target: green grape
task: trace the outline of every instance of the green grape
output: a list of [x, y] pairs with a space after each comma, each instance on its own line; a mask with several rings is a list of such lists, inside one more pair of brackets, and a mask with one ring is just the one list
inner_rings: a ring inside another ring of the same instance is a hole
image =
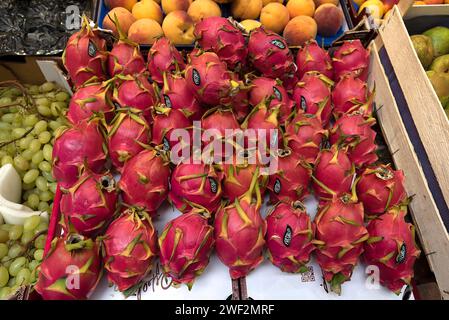
[[14, 162], [13, 163], [13, 158], [11, 156], [7, 155], [3, 157], [1, 161], [1, 164], [2, 166], [8, 164], [13, 164]]
[[11, 131], [12, 135], [13, 138], [16, 139], [22, 137], [26, 133], [26, 129], [22, 128], [16, 128]]
[[25, 257], [19, 257], [15, 259], [14, 260], [9, 267], [9, 274], [12, 276], [16, 277], [18, 273], [20, 270], [21, 269], [26, 266], [27, 261]]
[[11, 130], [11, 124], [7, 122], [0, 122], [0, 130], [4, 130], [7, 131]]
[[35, 235], [40, 232], [45, 231], [48, 229], [48, 222], [42, 218], [41, 217], [41, 221], [39, 225], [35, 230]]
[[38, 261], [42, 261], [44, 253], [44, 250], [42, 249], [37, 249], [34, 253], [34, 259]]
[[23, 268], [21, 269], [20, 269], [16, 276], [16, 284], [20, 285], [24, 285], [29, 284], [30, 280], [31, 273], [29, 269], [27, 268]]
[[8, 246], [4, 243], [0, 243], [0, 259], [1, 259], [6, 256], [7, 256], [8, 252]]
[[9, 232], [13, 225], [9, 224], [4, 224], [0, 226], [1, 231], [2, 230], [6, 230], [5, 231]]
[[9, 268], [9, 267], [13, 260], [11, 257], [7, 256], [6, 256], [2, 258], [0, 262], [1, 262], [1, 263], [4, 267]]
[[51, 182], [55, 182], [55, 179], [53, 177], [51, 172], [44, 172], [40, 173], [43, 174], [41, 175], [47, 179], [47, 181]]
[[16, 243], [10, 247], [8, 254], [9, 258], [11, 258], [13, 259], [19, 256], [23, 252], [23, 248], [20, 244]]
[[9, 232], [5, 230], [0, 229], [0, 244], [2, 244], [8, 241], [9, 239]]
[[56, 131], [61, 125], [61, 123], [57, 121], [53, 120], [52, 119], [49, 123], [49, 128], [50, 126], [51, 130]]
[[28, 89], [29, 93], [35, 95], [33, 94], [38, 94], [39, 92], [39, 86], [37, 85], [31, 85]]
[[30, 169], [38, 169], [38, 165], [32, 162], [30, 164]]
[[18, 240], [22, 236], [23, 230], [23, 226], [21, 225], [13, 225], [10, 230], [9, 232], [9, 236], [10, 240]]
[[26, 245], [28, 243], [32, 240], [34, 236], [34, 232], [32, 231], [24, 231], [24, 233], [22, 235], [21, 240], [21, 244]]
[[45, 144], [42, 151], [43, 151], [43, 155], [46, 161], [52, 162], [52, 155], [53, 149], [52, 145], [48, 144]]
[[28, 150], [24, 150], [21, 155], [22, 155], [22, 157], [28, 161], [32, 160], [32, 158], [34, 154], [31, 150], [27, 149]]
[[56, 85], [52, 82], [45, 82], [45, 83], [39, 86], [39, 91], [45, 93], [52, 91], [54, 91], [56, 89]]
[[47, 202], [41, 201], [38, 206], [38, 210], [41, 211], [45, 211], [49, 213], [50, 213], [50, 207], [48, 203]]
[[37, 188], [41, 191], [47, 191], [48, 189], [48, 183], [46, 179], [44, 177], [40, 176], [36, 179], [35, 183]]
[[31, 141], [33, 140], [33, 137], [31, 135], [27, 135], [27, 136], [23, 138], [19, 141], [19, 145], [20, 149], [24, 150], [28, 149], [29, 146]]
[[6, 113], [8, 114], [4, 114], [1, 118], [2, 123], [3, 122], [12, 123], [15, 117], [15, 114], [11, 113]]
[[17, 169], [25, 171], [26, 170], [28, 170], [29, 166], [29, 162], [21, 155], [16, 155], [18, 156], [14, 157], [14, 165]]
[[42, 106], [49, 107], [50, 105], [50, 100], [48, 98], [44, 97], [40, 97], [35, 100], [35, 104], [38, 106]]
[[66, 108], [66, 104], [63, 102], [52, 102], [50, 108], [51, 108], [51, 112], [54, 117], [56, 117], [60, 115], [61, 114], [61, 110], [64, 110]]
[[5, 150], [1, 150], [0, 148], [0, 159], [7, 155], [7, 152]]
[[28, 184], [34, 182], [37, 178], [39, 175], [39, 170], [35, 169], [30, 169], [32, 170], [27, 171], [23, 178], [23, 182]]
[[39, 105], [37, 107], [37, 111], [40, 112], [38, 113], [45, 117], [48, 117], [52, 115], [51, 110], [50, 108], [45, 106]]
[[42, 191], [40, 192], [39, 193], [39, 197], [41, 201], [45, 201], [47, 202], [53, 199], [53, 194], [49, 191]]
[[30, 126], [34, 126], [39, 120], [38, 116], [35, 114], [28, 114], [30, 115], [26, 115], [23, 120], [23, 125], [27, 127]]
[[37, 228], [41, 221], [39, 216], [37, 215], [33, 215], [35, 216], [31, 216], [25, 219], [23, 227], [24, 231], [31, 231]]
[[17, 150], [16, 149], [15, 144], [14, 144], [10, 143], [12, 144], [7, 145], [4, 150], [11, 156], [14, 156], [15, 155]]
[[56, 193], [57, 187], [57, 183], [55, 182], [51, 182], [53, 183], [49, 183], [48, 187], [50, 191], [54, 194]]
[[52, 136], [50, 132], [46, 131], [42, 132], [38, 135], [38, 140], [39, 140], [41, 144], [45, 144], [49, 142], [51, 140]]
[[40, 150], [34, 154], [32, 158], [32, 164], [36, 165], [37, 167], [44, 159], [43, 151], [41, 150]]
[[1, 131], [0, 134], [0, 141], [9, 141], [11, 138], [11, 133], [8, 131]]
[[[40, 265], [40, 261], [35, 260], [31, 260], [33, 261], [29, 262], [28, 266], [30, 270], [34, 270]], [[40, 250], [42, 249], [37, 249]]]
[[3, 266], [0, 266], [0, 288], [3, 288], [8, 283], [9, 279], [9, 273], [7, 268]]
[[42, 161], [38, 166], [38, 167], [41, 171], [50, 172], [52, 168], [51, 169], [51, 165], [50, 163], [46, 161]]
[[39, 199], [39, 195], [34, 193], [32, 194], [30, 194], [30, 195], [27, 200], [27, 201], [29, 205], [32, 209], [37, 209], [37, 205], [38, 206], [40, 201]]
[[34, 244], [35, 242], [35, 248], [40, 249], [44, 249], [46, 240], [46, 236], [47, 235], [43, 234], [41, 235], [36, 238]]
[[9, 287], [5, 287], [0, 289], [0, 299], [3, 299], [9, 296], [12, 292], [11, 288]]
[[57, 101], [64, 102], [69, 100], [70, 99], [70, 95], [66, 92], [62, 91], [63, 92], [58, 92], [55, 97]]
[[[29, 191], [35, 188], [36, 184], [35, 186], [35, 182], [34, 182], [27, 184], [23, 183], [22, 185], [22, 189], [26, 191]], [[25, 192], [24, 194], [24, 199], [27, 199], [27, 197], [25, 197]]]
[[29, 150], [33, 152], [34, 153], [38, 152], [41, 148], [42, 146], [41, 142], [37, 139], [33, 139], [30, 143]]
[[4, 106], [9, 104], [13, 102], [12, 101], [11, 97], [4, 97], [0, 98], [0, 106]]
[[39, 134], [45, 131], [47, 131], [47, 127], [48, 125], [47, 121], [43, 120], [39, 120], [34, 126], [34, 132], [35, 134]]
[[[8, 282], [8, 287], [13, 287], [14, 287], [16, 283], [15, 278], [11, 277], [10, 278]], [[12, 290], [11, 288], [12, 292], [14, 292], [16, 291], [12, 288]]]

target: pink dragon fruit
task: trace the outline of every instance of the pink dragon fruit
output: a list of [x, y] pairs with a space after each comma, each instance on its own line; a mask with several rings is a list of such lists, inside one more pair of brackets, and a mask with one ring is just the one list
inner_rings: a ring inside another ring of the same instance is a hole
[[116, 188], [115, 181], [112, 175], [108, 173], [100, 174], [96, 174], [89, 171], [86, 171], [78, 180], [61, 198], [60, 207], [61, 212], [64, 217], [66, 228], [73, 226], [78, 233], [87, 236], [94, 236], [105, 227], [112, 218], [115, 212], [118, 195]]
[[114, 101], [118, 104], [117, 108], [134, 108], [141, 112], [145, 119], [150, 123], [151, 121], [151, 110], [158, 100], [154, 89], [147, 79], [146, 74], [142, 74], [134, 76], [129, 75], [118, 77], [123, 81], [114, 92]]
[[251, 84], [251, 89], [249, 93], [249, 103], [254, 106], [258, 105], [260, 103], [265, 99], [270, 100], [269, 107], [279, 107], [279, 119], [281, 123], [284, 123], [292, 112], [294, 107], [294, 103], [289, 97], [286, 91], [282, 86], [281, 81], [263, 77], [252, 79]]
[[358, 168], [374, 163], [378, 158], [376, 154], [377, 146], [375, 143], [376, 132], [371, 128], [376, 122], [374, 118], [366, 118], [360, 114], [353, 114], [349, 115], [345, 115], [337, 120], [330, 132], [330, 140], [331, 144], [337, 144], [341, 146], [348, 146], [348, 154], [350, 159], [355, 165]]
[[167, 37], [161, 37], [156, 40], [153, 44], [151, 48], [148, 53], [148, 70], [153, 81], [157, 82], [159, 84], [163, 84], [163, 73], [166, 72], [171, 73], [177, 70], [184, 70], [185, 64], [182, 57], [180, 53], [176, 48], [170, 41]]
[[163, 74], [164, 84], [162, 89], [160, 92], [160, 98], [163, 103], [169, 108], [177, 109], [182, 111], [189, 118], [193, 120], [199, 120], [202, 115], [202, 109], [198, 101], [195, 97], [195, 94], [191, 90], [186, 81], [185, 78], [178, 74], [168, 74], [164, 72]]
[[291, 98], [291, 96], [293, 91], [300, 79], [296, 73], [292, 75], [287, 75], [280, 78], [281, 81], [283, 86], [288, 93]]
[[124, 209], [121, 215], [110, 224], [103, 238], [104, 256], [103, 260], [109, 282], [117, 286], [118, 290], [124, 292], [126, 296], [132, 294], [140, 283], [151, 270], [152, 266], [152, 261], [158, 253], [157, 242], [157, 232], [153, 226], [151, 219], [146, 212], [131, 207]]
[[321, 148], [322, 143], [324, 142], [328, 135], [328, 131], [322, 128], [321, 119], [314, 115], [307, 114], [300, 110], [298, 110], [297, 114], [286, 127], [285, 143], [292, 151], [294, 153], [298, 154], [306, 163], [314, 164]]
[[134, 156], [144, 149], [150, 140], [151, 134], [149, 126], [147, 122], [142, 115], [128, 111], [118, 112], [113, 120], [108, 130], [108, 138], [109, 136], [108, 145], [109, 153], [115, 168], [120, 171], [125, 163]]
[[160, 260], [165, 274], [169, 276], [175, 284], [185, 283], [190, 290], [196, 278], [202, 274], [207, 266], [214, 244], [213, 227], [208, 224], [208, 219], [199, 212], [194, 210], [183, 215], [179, 216], [167, 224], [159, 238], [160, 256]]
[[350, 74], [359, 79], [366, 82], [368, 77], [370, 55], [369, 50], [365, 49], [362, 44], [360, 40], [356, 40], [343, 42], [345, 43], [335, 51], [333, 57], [332, 62], [336, 81], [340, 80], [344, 76]]
[[309, 193], [309, 185], [311, 181], [312, 168], [308, 164], [303, 162], [298, 154], [293, 153], [289, 150], [283, 150], [278, 150], [278, 155], [275, 160], [277, 171], [269, 176], [268, 188], [270, 192], [270, 200], [272, 204], [281, 201], [289, 203], [299, 200], [303, 200]]
[[106, 50], [106, 41], [99, 36], [98, 31], [92, 29], [86, 16], [83, 16], [83, 23], [81, 29], [69, 38], [65, 49], [62, 56], [62, 60], [65, 67], [74, 86], [77, 88], [88, 82], [97, 81], [102, 81], [106, 79], [105, 64], [107, 59]]
[[311, 71], [315, 71], [320, 73], [330, 79], [333, 79], [333, 73], [332, 62], [330, 57], [327, 51], [319, 46], [315, 40], [309, 40], [304, 46], [299, 49], [296, 59], [296, 63], [298, 67], [298, 72], [299, 78], [302, 78], [307, 72]]
[[233, 97], [238, 93], [240, 84], [234, 80], [234, 75], [226, 69], [226, 64], [222, 62], [216, 54], [212, 52], [204, 52], [195, 57], [186, 67], [185, 76], [188, 86], [192, 92], [194, 92], [199, 102], [210, 106], [227, 105], [231, 103]]
[[267, 226], [266, 241], [270, 261], [284, 272], [288, 272], [295, 273], [308, 271], [307, 264], [310, 260], [311, 254], [315, 249], [313, 242], [315, 230], [315, 226], [311, 221], [302, 202], [297, 201], [290, 204], [284, 203], [278, 203], [268, 215], [266, 219]]
[[127, 204], [139, 207], [146, 211], [151, 215], [154, 216], [157, 210], [167, 197], [169, 188], [170, 169], [168, 161], [161, 152], [153, 150], [144, 150], [127, 162], [123, 168], [121, 178], [119, 182], [119, 188], [122, 192], [123, 201]]
[[83, 120], [87, 120], [94, 115], [98, 115], [103, 118], [108, 122], [112, 119], [114, 112], [114, 107], [112, 103], [112, 92], [108, 83], [93, 83], [81, 87], [77, 89], [71, 98], [67, 115], [68, 120], [73, 124], [77, 124]]
[[366, 117], [371, 117], [373, 110], [373, 104], [374, 92], [370, 93], [367, 84], [359, 79], [352, 76], [354, 75], [346, 75], [336, 84], [332, 94], [332, 102], [334, 106], [333, 112], [336, 118], [340, 117], [344, 114], [358, 113], [362, 114]]
[[271, 78], [280, 78], [289, 75], [293, 75], [296, 71], [296, 67], [293, 60], [294, 60], [293, 56], [284, 38], [273, 32], [266, 30], [262, 27], [260, 27], [251, 31], [248, 44], [248, 56], [251, 63], [263, 76]]
[[[256, 170], [251, 182], [250, 187], [246, 193], [229, 205], [220, 209], [216, 215], [214, 223], [215, 226], [214, 233], [216, 244], [216, 251], [219, 258], [229, 269], [230, 275], [232, 279], [237, 279], [246, 276], [249, 272], [257, 267], [263, 260], [263, 248], [265, 244], [266, 223], [260, 214], [261, 201], [262, 201], [258, 184], [259, 170]], [[253, 193], [256, 197], [255, 201], [253, 198]]]
[[251, 109], [251, 107], [249, 101], [248, 93], [248, 89], [242, 88], [241, 87], [239, 91], [233, 98], [232, 103], [231, 105], [234, 111], [235, 116], [239, 123], [242, 123], [249, 113]]
[[410, 285], [414, 274], [413, 268], [414, 264], [420, 253], [415, 241], [415, 230], [413, 225], [405, 221], [406, 208], [393, 207], [386, 213], [370, 222], [367, 227], [369, 234], [369, 238], [365, 243], [364, 247], [365, 251], [364, 258], [367, 264], [377, 266], [379, 269], [380, 283], [398, 295], [402, 288], [405, 284]]
[[331, 290], [338, 294], [341, 294], [341, 284], [350, 280], [353, 270], [360, 256], [363, 252], [363, 244], [368, 239], [369, 235], [364, 225], [364, 216], [363, 205], [357, 202], [356, 197], [351, 197], [348, 193], [339, 198], [335, 198], [330, 202], [320, 208], [315, 219], [316, 229], [316, 239], [314, 242], [317, 246], [316, 255], [317, 261], [321, 268], [326, 282], [330, 283]]
[[[35, 286], [36, 291], [41, 295], [44, 300], [86, 300], [95, 289], [102, 275], [102, 265], [99, 246], [91, 239], [75, 234], [67, 234], [56, 238], [52, 241], [52, 248], [44, 259], [40, 266], [39, 278]], [[77, 274], [76, 286], [73, 285], [73, 273], [76, 269]]]
[[297, 107], [302, 109], [305, 113], [317, 115], [321, 120], [324, 126], [328, 124], [332, 113], [331, 96], [331, 88], [333, 84], [332, 80], [316, 72], [307, 72], [302, 78], [295, 88], [293, 94], [293, 98], [297, 105]]
[[244, 65], [248, 51], [246, 47], [245, 39], [241, 31], [234, 25], [232, 21], [222, 17], [209, 17], [199, 22], [195, 25], [194, 34], [196, 39], [203, 50], [215, 52], [221, 60], [225, 62], [230, 69], [234, 69], [239, 66]]
[[108, 63], [108, 70], [111, 77], [118, 75], [130, 75], [139, 74], [143, 73], [146, 69], [146, 64], [144, 59], [139, 49], [139, 45], [131, 41], [121, 34], [119, 41], [115, 43], [111, 51], [110, 51], [107, 63]]
[[57, 180], [61, 187], [67, 189], [76, 182], [86, 166], [93, 172], [98, 173], [102, 172], [106, 163], [107, 149], [104, 142], [104, 137], [100, 131], [100, 127], [97, 119], [89, 121], [82, 121], [78, 124], [70, 128], [66, 128], [58, 132], [55, 139], [52, 156], [53, 162], [52, 166], [53, 170], [53, 177]]
[[172, 172], [171, 181], [171, 188], [169, 194], [169, 199], [172, 204], [177, 207], [180, 211], [185, 213], [193, 208], [201, 208], [207, 210], [209, 214], [215, 213], [221, 202], [222, 190], [222, 181], [223, 177], [222, 173], [214, 168], [214, 166], [202, 163], [194, 163], [194, 159], [187, 159], [187, 161], [178, 165]]
[[333, 146], [329, 149], [325, 149], [320, 152], [316, 161], [312, 178], [313, 182], [313, 187], [315, 194], [323, 200], [329, 200], [350, 191], [352, 186], [355, 175], [355, 168], [348, 155], [345, 149], [340, 149], [336, 146]]
[[358, 180], [356, 189], [358, 197], [364, 206], [365, 212], [368, 216], [376, 217], [386, 212], [390, 207], [399, 205], [405, 202], [407, 197], [404, 185], [404, 175], [402, 170], [393, 170], [389, 164], [385, 165], [382, 164], [375, 167], [369, 167], [365, 169]]

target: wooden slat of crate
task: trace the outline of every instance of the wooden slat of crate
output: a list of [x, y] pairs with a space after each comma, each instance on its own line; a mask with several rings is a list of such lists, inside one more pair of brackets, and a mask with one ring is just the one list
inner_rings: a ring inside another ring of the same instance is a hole
[[[391, 120], [392, 115], [402, 122], [402, 118], [398, 108], [387, 108], [390, 102], [386, 101], [387, 105], [380, 111], [382, 129], [385, 133], [392, 152], [400, 150], [393, 155], [397, 165], [407, 173], [406, 186], [409, 194], [415, 194], [415, 198], [411, 204], [412, 214], [418, 229], [423, 246], [443, 297], [449, 300], [449, 236], [441, 215], [446, 213], [449, 197], [449, 122], [430, 83], [416, 55], [401, 17], [399, 10], [395, 7], [392, 14], [379, 30], [382, 42], [385, 48], [402, 91], [417, 132], [420, 146], [409, 141], [398, 142], [396, 140], [408, 135], [404, 126], [398, 128], [396, 120]], [[403, 151], [410, 153], [404, 147], [421, 154], [420, 158], [427, 170], [431, 170], [437, 182], [424, 175], [421, 165], [416, 157], [404, 156]], [[430, 193], [430, 187], [441, 193], [443, 199], [438, 199], [438, 192]], [[417, 149], [419, 146], [425, 151], [425, 156]], [[423, 179], [428, 181], [424, 187], [422, 183]], [[383, 97], [387, 96], [379, 92], [378, 96]], [[397, 149], [393, 143], [398, 143]], [[425, 162], [430, 162], [430, 166]]]

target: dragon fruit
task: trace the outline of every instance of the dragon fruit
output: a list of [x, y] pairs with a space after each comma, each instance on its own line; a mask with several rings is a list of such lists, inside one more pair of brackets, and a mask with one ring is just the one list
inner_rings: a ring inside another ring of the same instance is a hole
[[62, 56], [62, 60], [65, 67], [74, 86], [77, 88], [88, 82], [97, 81], [102, 81], [106, 79], [105, 64], [107, 59], [106, 50], [106, 41], [99, 36], [98, 31], [92, 29], [86, 16], [83, 16], [83, 23], [81, 29], [69, 38], [65, 49]]
[[371, 128], [376, 122], [374, 118], [366, 118], [360, 114], [352, 114], [350, 115], [344, 115], [336, 121], [330, 132], [330, 143], [348, 147], [348, 155], [350, 159], [355, 165], [358, 168], [374, 163], [378, 158], [376, 154], [377, 146], [375, 142], [376, 132]]
[[108, 83], [94, 83], [85, 85], [77, 89], [71, 98], [67, 115], [68, 120], [73, 124], [78, 124], [81, 120], [86, 120], [95, 115], [103, 116], [107, 123], [112, 119], [114, 112], [114, 107], [112, 103], [112, 92]]
[[339, 196], [351, 190], [355, 175], [355, 168], [348, 155], [345, 149], [340, 149], [336, 146], [333, 146], [329, 149], [325, 149], [320, 152], [316, 161], [312, 177], [313, 183], [312, 185], [316, 195], [323, 200], [329, 200], [336, 196]]
[[175, 284], [185, 283], [190, 290], [193, 285], [195, 278], [203, 273], [209, 262], [209, 260], [214, 244], [213, 227], [208, 224], [208, 219], [196, 210], [194, 210], [176, 218], [168, 223], [159, 238], [160, 256], [160, 260], [165, 274], [169, 276]]
[[365, 243], [364, 248], [365, 250], [364, 259], [367, 264], [377, 266], [379, 269], [380, 283], [398, 295], [402, 288], [405, 284], [410, 285], [414, 274], [413, 268], [414, 264], [420, 253], [415, 241], [415, 230], [412, 224], [406, 222], [404, 218], [406, 214], [406, 208], [395, 207], [376, 219], [370, 221], [367, 227], [369, 234], [369, 238]]
[[245, 64], [246, 57], [248, 52], [246, 45], [245, 39], [241, 31], [228, 19], [221, 17], [209, 17], [199, 22], [195, 25], [194, 34], [197, 41], [203, 50], [215, 52], [221, 60], [225, 62], [230, 69], [234, 69]]
[[278, 80], [262, 77], [252, 79], [251, 84], [251, 89], [249, 92], [249, 103], [254, 106], [258, 105], [260, 103], [265, 99], [270, 100], [269, 108], [279, 106], [279, 119], [281, 123], [284, 123], [293, 110], [294, 103], [289, 97], [286, 91], [282, 86], [281, 82]]
[[285, 143], [292, 151], [294, 153], [298, 154], [302, 159], [308, 163], [313, 164], [315, 163], [317, 157], [323, 142], [324, 142], [328, 135], [328, 131], [322, 128], [321, 120], [317, 116], [304, 113], [300, 110], [298, 110], [297, 114], [287, 126], [286, 128]]
[[330, 79], [333, 79], [333, 73], [332, 62], [330, 57], [327, 51], [320, 47], [315, 40], [309, 40], [304, 46], [299, 49], [296, 59], [296, 63], [298, 67], [298, 74], [301, 79], [307, 72], [311, 71], [315, 71], [320, 73]]
[[107, 149], [104, 142], [104, 138], [100, 130], [98, 119], [88, 121], [82, 121], [78, 124], [70, 128], [66, 128], [58, 132], [55, 139], [52, 156], [53, 161], [52, 165], [54, 178], [57, 180], [61, 187], [67, 189], [76, 182], [86, 166], [94, 173], [100, 173], [104, 168], [106, 161]]
[[331, 201], [320, 207], [315, 219], [316, 229], [316, 239], [314, 242], [317, 246], [316, 255], [317, 261], [321, 268], [326, 282], [330, 283], [331, 290], [338, 294], [341, 294], [341, 284], [350, 280], [353, 270], [360, 256], [363, 252], [363, 245], [369, 236], [368, 232], [364, 225], [364, 214], [363, 205], [357, 202], [356, 197], [346, 194], [339, 198], [335, 198]]
[[334, 106], [333, 112], [336, 118], [340, 117], [344, 114], [358, 113], [362, 114], [366, 117], [371, 117], [373, 110], [373, 104], [374, 92], [370, 93], [367, 84], [359, 79], [352, 76], [354, 75], [346, 75], [336, 84], [332, 93], [332, 102]]
[[117, 288], [127, 296], [131, 294], [137, 286], [151, 270], [152, 266], [152, 261], [158, 253], [157, 242], [157, 232], [153, 226], [151, 219], [146, 212], [137, 210], [136, 208], [131, 207], [124, 209], [120, 216], [111, 223], [103, 237], [104, 255], [103, 259], [109, 282], [117, 286]]
[[[265, 244], [266, 223], [260, 214], [261, 201], [262, 201], [258, 184], [259, 170], [256, 170], [251, 182], [250, 187], [246, 193], [229, 205], [220, 209], [216, 215], [214, 223], [214, 233], [216, 244], [216, 251], [219, 258], [229, 269], [230, 275], [232, 279], [237, 279], [246, 276], [249, 272], [257, 267], [263, 260], [263, 248]], [[256, 197], [255, 201], [253, 198], [253, 193]]]
[[96, 174], [86, 171], [71, 188], [62, 196], [60, 204], [60, 209], [65, 221], [67, 228], [73, 226], [77, 232], [85, 236], [94, 236], [105, 227], [114, 215], [118, 198], [118, 193], [116, 189], [115, 181], [112, 175], [108, 173], [100, 174]]
[[169, 199], [171, 203], [177, 207], [180, 211], [185, 213], [193, 208], [201, 208], [207, 210], [208, 214], [213, 214], [217, 209], [221, 203], [222, 189], [221, 185], [223, 177], [222, 173], [213, 166], [203, 163], [194, 163], [194, 159], [187, 159], [187, 161], [180, 164], [173, 170], [171, 178], [171, 188], [169, 194]]
[[268, 215], [266, 219], [267, 226], [266, 241], [270, 261], [284, 272], [296, 273], [309, 271], [306, 265], [310, 260], [311, 254], [315, 249], [313, 242], [315, 230], [315, 226], [311, 221], [302, 202], [297, 201], [290, 204], [284, 203], [278, 203]]
[[134, 108], [141, 112], [145, 119], [151, 124], [151, 110], [158, 100], [154, 89], [147, 79], [146, 74], [142, 74], [134, 76], [129, 75], [127, 76], [118, 76], [123, 81], [114, 92], [114, 101], [118, 104], [118, 108]]
[[280, 78], [289, 75], [293, 75], [296, 71], [296, 67], [293, 56], [284, 38], [274, 32], [266, 30], [262, 27], [260, 27], [251, 31], [248, 44], [248, 58], [251, 63], [263, 76], [271, 78]]
[[169, 108], [177, 109], [183, 111], [185, 115], [189, 118], [193, 120], [200, 120], [202, 113], [202, 109], [199, 103], [194, 94], [189, 87], [186, 80], [181, 75], [177, 74], [168, 74], [164, 72], [163, 74], [164, 84], [162, 89], [160, 92], [160, 98], [163, 103]]
[[108, 138], [109, 136], [108, 145], [109, 153], [114, 167], [120, 171], [123, 166], [126, 162], [145, 148], [145, 145], [149, 143], [151, 135], [149, 125], [142, 115], [128, 111], [124, 111], [116, 114], [108, 130]]
[[148, 70], [153, 81], [157, 82], [159, 84], [163, 84], [163, 73], [165, 72], [172, 73], [177, 70], [182, 70], [186, 67], [182, 57], [180, 53], [172, 43], [165, 37], [161, 37], [156, 40], [153, 44], [151, 48], [148, 53]]
[[238, 93], [233, 97], [231, 105], [234, 111], [235, 116], [239, 123], [242, 123], [249, 113], [251, 108], [249, 101], [248, 93], [248, 89], [244, 88], [241, 87]]
[[88, 298], [90, 294], [94, 291], [102, 275], [102, 266], [99, 246], [91, 239], [75, 234], [67, 234], [67, 235], [55, 238], [52, 243], [52, 248], [44, 259], [40, 266], [39, 278], [35, 286], [36, 291], [41, 295], [44, 300], [83, 300]]
[[139, 45], [135, 43], [130, 40], [121, 32], [120, 28], [118, 28], [120, 35], [119, 41], [114, 44], [112, 49], [109, 54], [107, 63], [108, 65], [108, 70], [111, 77], [118, 75], [130, 75], [139, 74], [143, 73], [146, 69], [146, 64], [144, 59], [139, 49]]
[[128, 204], [139, 207], [146, 211], [151, 215], [155, 215], [158, 208], [167, 197], [169, 188], [168, 184], [170, 176], [170, 170], [168, 161], [159, 151], [151, 150], [144, 150], [127, 162], [123, 168], [121, 178], [119, 182], [119, 188], [122, 192], [123, 201]]
[[270, 199], [271, 203], [276, 203], [279, 201], [290, 203], [299, 200], [303, 200], [309, 193], [309, 185], [311, 181], [312, 168], [308, 164], [303, 162], [298, 154], [293, 153], [289, 150], [283, 150], [278, 150], [278, 156], [275, 158], [277, 171], [269, 176], [268, 188], [270, 192]]
[[399, 205], [405, 202], [407, 196], [404, 185], [404, 175], [402, 170], [393, 170], [389, 164], [385, 165], [382, 164], [375, 167], [369, 167], [365, 169], [358, 180], [356, 189], [358, 197], [364, 206], [365, 212], [368, 216], [376, 217], [386, 212], [390, 207]]
[[307, 72], [298, 83], [293, 92], [293, 98], [298, 108], [299, 108], [308, 114], [315, 114], [320, 118], [324, 127], [329, 123], [332, 112], [331, 97], [331, 88], [333, 84], [332, 80], [316, 72]]
[[340, 80], [343, 76], [350, 74], [359, 79], [366, 82], [368, 77], [370, 55], [369, 50], [365, 49], [362, 44], [360, 40], [356, 39], [358, 40], [344, 42], [342, 46], [337, 49], [334, 53], [332, 61], [333, 68], [336, 81]]
[[193, 59], [191, 59], [191, 63], [187, 65], [185, 72], [185, 79], [187, 80], [187, 84], [191, 91], [194, 92], [199, 102], [210, 106], [227, 105], [231, 103], [233, 97], [238, 93], [240, 84], [234, 80], [234, 75], [226, 69], [226, 64], [222, 62], [216, 54], [212, 52], [205, 52], [200, 54]]

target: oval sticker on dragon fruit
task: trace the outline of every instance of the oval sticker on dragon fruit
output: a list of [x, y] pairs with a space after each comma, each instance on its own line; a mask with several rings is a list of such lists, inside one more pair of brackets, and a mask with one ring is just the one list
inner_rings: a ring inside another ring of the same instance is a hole
[[217, 193], [218, 189], [218, 185], [215, 179], [211, 177], [208, 177], [209, 182], [211, 187], [211, 192], [213, 193]]
[[303, 111], [306, 111], [307, 107], [306, 98], [303, 96], [301, 96], [301, 104], [300, 106]]
[[273, 90], [274, 94], [276, 99], [280, 101], [282, 101], [282, 95], [278, 88], [277, 89], [274, 85]]
[[114, 101], [113, 104], [116, 109], [121, 109], [121, 106], [118, 102]]
[[165, 104], [168, 108], [172, 108], [172, 104], [169, 96], [168, 96], [164, 94], [164, 98]]
[[163, 139], [163, 150], [165, 151], [169, 151], [170, 149], [170, 145], [168, 140], [165, 136]]
[[404, 262], [406, 258], [407, 252], [406, 244], [404, 243], [403, 243], [396, 258], [396, 264], [400, 264]]
[[280, 49], [285, 49], [286, 47], [284, 43], [281, 40], [275, 39], [271, 41], [272, 42], [270, 43], [274, 45]]
[[291, 242], [292, 236], [292, 228], [288, 225], [287, 224], [286, 230], [283, 237], [283, 242], [285, 246], [289, 247]]
[[195, 85], [198, 86], [201, 84], [201, 80], [199, 72], [195, 69], [193, 69], [192, 74], [192, 79]]
[[273, 190], [275, 194], [279, 194], [281, 190], [281, 183], [279, 179], [280, 178], [277, 178], [274, 185], [274, 189]]
[[97, 49], [94, 43], [90, 40], [88, 46], [88, 55], [91, 57], [95, 57], [97, 52]]

